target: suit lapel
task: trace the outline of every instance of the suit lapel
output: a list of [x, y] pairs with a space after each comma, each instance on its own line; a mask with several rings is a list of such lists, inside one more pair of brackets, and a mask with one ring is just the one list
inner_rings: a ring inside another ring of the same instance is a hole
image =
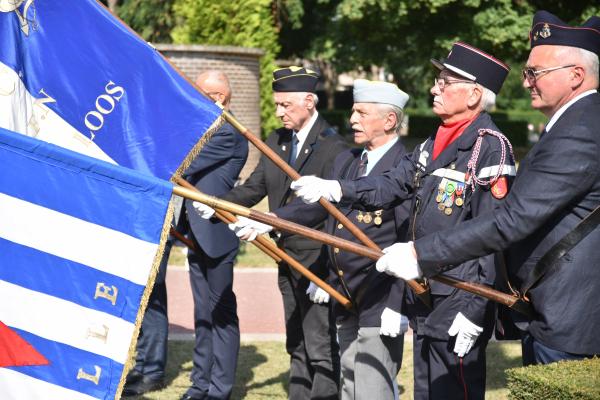
[[319, 136], [322, 130], [322, 120], [320, 114], [316, 120], [301, 148], [296, 159], [296, 161], [293, 166], [296, 170], [300, 172], [302, 168], [308, 159], [315, 149]]

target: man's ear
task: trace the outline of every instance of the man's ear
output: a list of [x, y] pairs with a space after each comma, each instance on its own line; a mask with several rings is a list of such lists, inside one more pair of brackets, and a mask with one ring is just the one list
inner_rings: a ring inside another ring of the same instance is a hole
[[384, 125], [384, 129], [386, 132], [390, 131], [394, 129], [397, 123], [397, 115], [393, 112], [388, 112], [385, 119]]
[[312, 93], [307, 93], [305, 96], [305, 102], [307, 109], [311, 110], [315, 108], [314, 95], [310, 94]]
[[586, 72], [584, 68], [580, 66], [574, 66], [570, 73], [571, 82], [570, 80], [571, 88], [575, 89], [579, 87], [584, 82], [586, 74]]
[[473, 85], [473, 90], [472, 88], [471, 94], [468, 99], [467, 104], [469, 108], [473, 108], [477, 106], [481, 101], [483, 93], [483, 90], [478, 86], [477, 85]]

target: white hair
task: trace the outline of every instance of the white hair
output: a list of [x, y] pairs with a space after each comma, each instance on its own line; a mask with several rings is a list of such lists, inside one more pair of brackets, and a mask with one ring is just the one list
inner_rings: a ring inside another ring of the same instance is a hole
[[318, 104], [319, 100], [318, 96], [314, 93], [310, 92], [295, 92], [298, 94], [295, 96], [298, 101], [304, 102], [304, 101], [306, 98], [306, 96], [310, 96], [312, 97], [315, 108], [316, 108], [317, 104]]
[[479, 85], [482, 90], [482, 94], [480, 102], [480, 109], [487, 112], [491, 111], [494, 107], [496, 103], [496, 95], [494, 92], [487, 88], [480, 85]]
[[599, 59], [598, 55], [588, 50], [580, 48], [576, 48], [578, 57], [581, 61], [587, 74], [591, 76], [594, 83], [595, 81], [594, 87], [598, 88], [599, 80], [599, 75], [600, 71], [599, 64]]
[[572, 63], [575, 64], [582, 64], [587, 76], [594, 88], [598, 88], [599, 82], [599, 59], [598, 55], [588, 50], [576, 47], [568, 46], [560, 46], [560, 51], [556, 54], [556, 58], [562, 60], [566, 64]]
[[404, 113], [403, 109], [397, 106], [390, 104], [376, 103], [378, 107], [377, 107], [379, 111], [382, 118], [387, 116], [388, 113], [391, 112], [395, 114], [396, 118], [396, 123], [393, 129], [396, 134], [400, 134], [404, 118]]

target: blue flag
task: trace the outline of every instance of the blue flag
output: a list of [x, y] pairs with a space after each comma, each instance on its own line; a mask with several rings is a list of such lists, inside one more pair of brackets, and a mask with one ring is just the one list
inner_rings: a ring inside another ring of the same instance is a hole
[[[136, 330], [136, 322], [145, 287], [154, 265], [160, 261], [161, 237], [165, 238], [172, 185], [168, 182], [98, 160], [19, 134], [0, 129], [0, 270], [0, 391], [2, 399], [113, 399], [116, 395]], [[7, 343], [22, 343], [17, 350]]]
[[186, 160], [190, 160], [199, 140], [218, 120], [221, 110], [201, 94], [168, 64], [162, 56], [94, 0], [0, 0], [0, 127], [24, 134], [97, 158], [167, 180], [182, 171]]

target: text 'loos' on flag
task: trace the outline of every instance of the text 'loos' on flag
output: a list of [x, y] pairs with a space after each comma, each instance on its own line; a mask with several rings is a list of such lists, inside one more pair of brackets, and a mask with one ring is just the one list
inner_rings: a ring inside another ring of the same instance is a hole
[[146, 43], [95, 0], [0, 0], [0, 127], [24, 134], [97, 158], [164, 179], [180, 174], [199, 149], [199, 140], [203, 134], [217, 127], [222, 110], [200, 93], [165, 60], [156, 50]]
[[141, 315], [140, 307], [147, 283], [153, 281], [172, 217], [172, 208], [169, 204], [172, 192], [171, 183], [95, 159], [19, 134], [0, 129], [0, 271], [0, 399], [114, 399], [120, 389], [125, 364], [132, 353]]

